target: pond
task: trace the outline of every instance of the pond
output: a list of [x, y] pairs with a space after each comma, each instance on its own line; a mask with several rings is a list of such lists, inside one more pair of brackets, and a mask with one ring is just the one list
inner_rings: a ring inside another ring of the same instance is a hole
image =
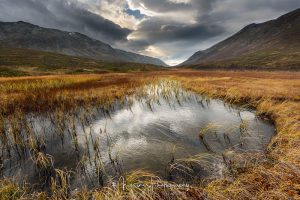
[[[39, 116], [27, 114], [25, 122], [20, 125], [25, 147], [21, 148], [11, 144], [10, 149], [6, 151], [2, 150], [3, 167], [2, 172], [3, 176], [12, 178], [19, 182], [27, 181], [39, 188], [48, 188], [54, 168], [68, 170], [70, 185], [75, 188], [103, 186], [125, 174], [135, 170], [144, 170], [157, 175], [163, 179], [181, 183], [197, 183], [201, 180], [219, 178], [231, 172], [231, 167], [227, 164], [242, 158], [235, 164], [239, 165], [247, 159], [244, 155], [264, 155], [267, 145], [275, 133], [274, 127], [270, 121], [256, 116], [255, 111], [234, 106], [227, 104], [220, 100], [210, 99], [184, 90], [179, 83], [172, 81], [162, 81], [155, 84], [145, 86], [121, 103], [116, 100], [115, 104], [108, 109], [97, 107], [86, 109], [79, 109], [71, 114], [57, 112], [53, 114], [47, 114]], [[7, 133], [16, 127], [7, 122], [6, 128]], [[15, 137], [9, 140], [16, 141]]]

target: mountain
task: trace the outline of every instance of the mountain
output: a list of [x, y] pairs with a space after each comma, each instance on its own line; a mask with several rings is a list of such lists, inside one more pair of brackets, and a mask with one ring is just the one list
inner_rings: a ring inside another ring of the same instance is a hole
[[21, 21], [19, 22], [0, 22], [0, 48], [15, 48], [36, 50], [55, 53], [72, 56], [87, 58], [104, 61], [113, 62], [118, 62], [151, 64], [161, 66], [166, 66], [165, 63], [158, 59], [133, 53], [113, 48], [109, 45], [79, 33], [73, 32], [67, 32], [54, 29], [45, 28]]
[[200, 51], [196, 53], [180, 66], [190, 66], [194, 68], [231, 68], [236, 69], [240, 68], [257, 69], [300, 69], [300, 9], [297, 9], [274, 20], [259, 24], [250, 24], [234, 35], [223, 41], [204, 51]]

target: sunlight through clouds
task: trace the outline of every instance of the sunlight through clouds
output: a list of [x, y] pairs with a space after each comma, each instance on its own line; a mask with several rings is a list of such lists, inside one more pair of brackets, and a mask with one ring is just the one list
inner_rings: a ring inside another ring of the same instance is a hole
[[159, 47], [152, 45], [150, 46], [148, 46], [145, 50], [141, 51], [138, 52], [138, 53], [147, 55], [153, 57], [165, 57], [167, 56], [166, 52], [159, 48]]

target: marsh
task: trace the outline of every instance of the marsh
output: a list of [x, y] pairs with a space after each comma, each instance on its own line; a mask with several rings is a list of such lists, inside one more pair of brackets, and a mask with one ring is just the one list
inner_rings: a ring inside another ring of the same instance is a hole
[[[187, 182], [193, 184], [202, 180], [219, 178], [230, 172], [226, 160], [231, 159], [234, 154], [240, 155], [244, 153], [264, 153], [267, 144], [275, 133], [274, 127], [268, 120], [264, 120], [257, 116], [253, 110], [227, 104], [222, 101], [205, 97], [183, 89], [179, 81], [161, 80], [156, 83], [143, 86], [136, 90], [134, 94], [126, 97], [122, 103], [117, 100], [108, 110], [100, 106], [87, 109], [81, 108], [68, 113], [47, 113], [43, 115], [27, 115], [21, 126], [27, 128], [22, 131], [20, 139], [27, 145], [33, 138], [36, 143], [35, 147], [12, 146], [9, 154], [5, 160], [3, 172], [5, 176], [13, 178], [19, 182], [25, 181], [47, 188], [47, 176], [51, 176], [52, 170], [58, 168], [62, 168], [70, 171], [70, 183], [73, 189], [77, 188], [103, 186], [109, 184], [111, 180], [118, 180], [122, 175], [137, 170], [144, 170], [157, 175], [163, 179], [180, 183]], [[35, 153], [37, 148], [50, 162], [44, 169], [38, 165]], [[8, 122], [7, 127], [8, 132], [17, 127]], [[20, 153], [22, 149], [25, 153]]]

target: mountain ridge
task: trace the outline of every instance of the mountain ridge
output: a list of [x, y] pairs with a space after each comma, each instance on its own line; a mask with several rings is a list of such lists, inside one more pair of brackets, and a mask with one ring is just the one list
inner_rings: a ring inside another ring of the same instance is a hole
[[0, 48], [16, 48], [36, 50], [61, 54], [65, 55], [74, 56], [112, 62], [126, 62], [146, 64], [152, 64], [160, 66], [167, 66], [164, 62], [159, 59], [137, 54], [114, 48], [107, 44], [99, 40], [94, 39], [80, 33], [63, 31], [56, 29], [42, 27], [23, 21], [16, 22], [0, 22]]
[[186, 61], [180, 64], [180, 66], [193, 66], [197, 68], [216, 68], [220, 67], [229, 68], [241, 67], [252, 68], [300, 68], [300, 8], [293, 11], [279, 17], [279, 18], [258, 24], [254, 23], [248, 25], [235, 34], [211, 47], [203, 51], [199, 51], [194, 54]]

